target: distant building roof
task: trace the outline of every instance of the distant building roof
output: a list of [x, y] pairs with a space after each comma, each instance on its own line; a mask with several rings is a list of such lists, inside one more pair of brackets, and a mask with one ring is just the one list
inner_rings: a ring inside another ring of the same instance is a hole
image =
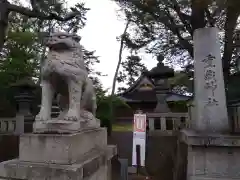
[[[119, 95], [119, 96], [123, 101], [128, 102], [155, 102], [157, 101], [155, 92], [154, 90], [155, 86], [153, 81], [149, 78], [143, 74], [136, 80], [134, 84], [127, 89], [127, 90], [120, 94]], [[186, 101], [190, 99], [192, 97], [171, 92], [168, 92], [167, 95], [166, 101], [170, 102], [171, 101]]]

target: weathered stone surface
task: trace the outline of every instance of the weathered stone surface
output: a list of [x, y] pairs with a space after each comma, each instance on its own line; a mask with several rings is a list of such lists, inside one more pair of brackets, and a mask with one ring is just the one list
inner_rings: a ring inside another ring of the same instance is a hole
[[214, 179], [225, 179], [223, 178], [230, 179], [239, 179], [240, 177], [240, 170], [239, 172], [240, 164], [240, 148], [231, 148], [231, 149], [223, 147], [218, 147], [217, 149], [213, 147], [209, 147], [207, 148], [202, 146], [199, 146], [195, 147], [191, 147], [190, 150], [188, 158], [188, 166], [191, 166], [191, 169], [188, 169], [188, 177], [191, 177], [193, 179], [200, 179], [200, 177], [203, 179], [211, 178]]
[[18, 159], [7, 161], [0, 163], [0, 177], [12, 178], [24, 180], [41, 180], [45, 179], [52, 180], [67, 180], [65, 179], [72, 180], [111, 180], [109, 176], [109, 171], [110, 166], [109, 165], [111, 155], [107, 153], [111, 152], [115, 152], [116, 146], [110, 146], [104, 151], [98, 151], [92, 152], [86, 155], [84, 155], [82, 159], [75, 163], [70, 165], [57, 164], [49, 163], [42, 163], [30, 162], [22, 161]]
[[215, 28], [203, 28], [201, 29], [197, 29], [194, 33], [194, 51], [195, 69], [194, 73], [195, 77], [194, 81], [195, 83], [195, 100], [194, 98], [195, 106], [195, 118], [192, 122], [192, 126], [193, 130], [182, 130], [180, 139], [188, 145], [187, 165], [187, 180], [229, 180], [240, 179], [240, 136], [233, 136], [229, 135], [229, 122], [227, 113], [225, 92], [220, 51], [220, 45], [218, 35], [218, 30]]
[[219, 37], [217, 28], [203, 28], [197, 29], [194, 33], [193, 42], [194, 40], [194, 83], [195, 95], [194, 99], [195, 105], [196, 119], [193, 119], [192, 129], [193, 128], [198, 131], [224, 132], [226, 132], [229, 130], [229, 125], [226, 106], [226, 99], [222, 68]]
[[[42, 77], [41, 81], [42, 91], [42, 96], [40, 112], [36, 117], [36, 121], [46, 121], [51, 120], [51, 114], [52, 100], [55, 92], [60, 95], [59, 102], [62, 111], [58, 119], [63, 120], [75, 122], [78, 121], [82, 121], [81, 116], [81, 110], [87, 111], [94, 116], [97, 108], [96, 101], [96, 97], [92, 81], [88, 76], [87, 68], [84, 62], [82, 46], [79, 43], [82, 38], [76, 35], [77, 34], [73, 34], [62, 32], [57, 32], [51, 34], [46, 41], [46, 46], [50, 49], [46, 59], [43, 64], [41, 73]], [[99, 127], [99, 123], [95, 123], [95, 127]], [[43, 126], [39, 125], [38, 130]], [[87, 118], [83, 120], [89, 121]], [[92, 121], [91, 124], [92, 126], [94, 121]], [[79, 122], [78, 126], [82, 125]]]
[[91, 129], [82, 131], [77, 133], [69, 134], [25, 134], [20, 137], [19, 159], [22, 161], [45, 163], [68, 164], [71, 164], [76, 162], [86, 154], [91, 151], [95, 149], [106, 149], [107, 145], [107, 133], [105, 128], [100, 128], [96, 129]]
[[83, 118], [82, 121], [70, 121], [55, 119], [50, 120], [46, 121], [35, 121], [33, 125], [33, 129], [34, 133], [47, 133], [51, 132], [60, 133], [74, 133], [78, 132], [82, 130], [92, 129], [93, 128], [100, 127], [100, 122], [97, 118], [93, 117], [92, 119], [87, 119]]
[[234, 136], [226, 134], [208, 133], [199, 133], [195, 131], [191, 130], [182, 130], [181, 135], [181, 140], [184, 142], [189, 145], [196, 146], [213, 146], [232, 147], [240, 147], [240, 136]]
[[189, 180], [232, 180], [229, 178], [222, 178], [218, 177], [212, 178], [200, 176], [196, 177], [189, 177]]
[[216, 180], [221, 179], [223, 180], [240, 179], [240, 145], [239, 136], [235, 136], [219, 134], [200, 134], [193, 131], [188, 130], [184, 130], [182, 133], [181, 140], [188, 144], [188, 166], [187, 174], [188, 178], [194, 180], [200, 179], [209, 180], [207, 179]]
[[45, 163], [41, 163], [25, 162], [17, 160], [6, 161], [6, 162], [0, 164], [0, 176], [11, 178], [25, 179], [32, 180], [44, 179], [55, 180], [59, 179], [60, 180], [64, 180], [68, 179], [72, 180], [95, 179], [90, 176], [97, 176], [101, 177], [101, 180], [107, 180], [107, 162], [106, 155], [102, 151], [97, 153], [91, 155], [93, 156], [86, 156], [85, 159], [77, 163], [70, 165], [49, 164]]

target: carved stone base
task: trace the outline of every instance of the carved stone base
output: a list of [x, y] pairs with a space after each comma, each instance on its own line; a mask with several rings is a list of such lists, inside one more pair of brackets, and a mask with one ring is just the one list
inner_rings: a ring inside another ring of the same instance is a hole
[[50, 120], [46, 121], [42, 121], [37, 118], [36, 119], [33, 125], [33, 132], [36, 133], [73, 133], [78, 132], [85, 129], [99, 128], [100, 126], [100, 120], [95, 117], [91, 112], [85, 110], [81, 110], [80, 119], [79, 121], [71, 121], [63, 120], [65, 113], [63, 112], [61, 112], [59, 117], [58, 118], [54, 118]]
[[183, 130], [181, 133], [181, 140], [188, 145], [187, 166], [187, 180], [227, 180], [240, 179], [240, 136], [235, 136], [219, 134], [206, 134], [208, 133], [200, 134], [190, 130]]
[[57, 133], [71, 133], [78, 132], [85, 129], [89, 129], [96, 128], [100, 127], [100, 122], [99, 120], [95, 118], [88, 121], [87, 120], [81, 121], [70, 121], [54, 119], [47, 121], [35, 121], [33, 125], [33, 132], [36, 133], [52, 133], [50, 132]]

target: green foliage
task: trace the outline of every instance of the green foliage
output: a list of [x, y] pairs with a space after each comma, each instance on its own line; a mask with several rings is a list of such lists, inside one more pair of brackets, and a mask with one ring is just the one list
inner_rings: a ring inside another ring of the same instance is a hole
[[191, 92], [189, 93], [193, 92], [193, 81], [192, 74], [188, 75], [189, 74], [183, 71], [178, 71], [174, 73], [174, 77], [168, 79], [169, 83], [171, 86], [172, 91], [179, 94], [185, 94], [187, 92]]
[[[237, 20], [240, 12], [238, 6], [239, 2], [234, 0], [229, 0], [225, 1], [221, 0], [204, 0], [200, 1], [190, 0], [144, 0], [140, 1], [132, 0], [127, 1], [113, 0], [118, 3], [121, 8], [122, 12], [127, 13], [131, 18], [131, 34], [127, 34], [124, 38], [125, 45], [131, 50], [135, 51], [144, 50], [148, 53], [164, 55], [167, 62], [173, 66], [179, 66], [188, 71], [193, 63], [193, 33], [195, 29], [206, 27], [215, 27], [219, 28], [221, 32], [220, 36], [221, 44], [223, 67], [225, 80], [228, 79], [228, 74], [234, 71], [236, 64], [236, 51], [233, 50], [233, 31], [239, 28], [239, 21]], [[191, 73], [191, 77], [193, 77], [193, 73]]]
[[103, 90], [102, 84], [99, 78], [99, 77], [104, 76], [103, 74], [95, 69], [94, 66], [95, 65], [99, 63], [100, 63], [99, 58], [98, 60], [99, 57], [95, 55], [95, 51], [89, 51], [84, 48], [83, 48], [85, 63], [86, 67], [91, 79], [92, 79], [97, 95], [99, 94], [106, 93], [106, 90]]
[[[83, 28], [86, 22], [86, 14], [89, 8], [85, 8], [83, 3], [76, 4], [76, 6], [69, 9], [64, 8], [65, 5], [63, 1], [58, 0], [53, 3], [49, 1], [39, 1], [35, 8], [44, 13], [55, 13], [59, 15], [64, 15], [69, 13], [69, 11], [78, 11], [82, 14], [68, 21], [62, 22], [55, 20], [48, 20], [44, 21], [36, 18], [32, 19], [12, 11], [9, 16], [9, 22], [6, 41], [1, 55], [0, 64], [0, 90], [2, 97], [0, 101], [5, 103], [4, 97], [11, 97], [13, 100], [14, 93], [10, 92], [7, 87], [14, 83], [27, 77], [29, 77], [39, 81], [41, 62], [46, 58], [47, 50], [43, 44], [43, 38], [53, 31], [59, 29], [68, 31], [74, 33]], [[85, 63], [91, 79], [92, 79], [95, 87], [98, 99], [104, 96], [106, 92], [103, 88], [99, 77], [103, 75], [98, 71], [94, 69], [94, 65], [100, 62], [94, 51], [89, 51], [83, 47]], [[12, 2], [19, 6], [23, 6], [18, 1]], [[2, 107], [6, 107], [3, 104]]]
[[[0, 84], [4, 85], [8, 85], [24, 77], [28, 77], [39, 78], [39, 71], [41, 62], [46, 56], [47, 50], [46, 52], [45, 48], [42, 43], [42, 38], [44, 38], [44, 34], [48, 34], [54, 30], [59, 28], [71, 32], [75, 32], [84, 27], [86, 19], [85, 16], [89, 8], [85, 8], [83, 3], [79, 3], [72, 7], [70, 11], [79, 11], [81, 15], [78, 16], [69, 21], [65, 22], [59, 22], [55, 20], [49, 21], [44, 21], [37, 19], [30, 19], [22, 15], [20, 15], [14, 12], [11, 13], [9, 18], [10, 20], [7, 38], [3, 51], [3, 56], [0, 63], [1, 70], [0, 71]], [[48, 13], [50, 12], [55, 13], [59, 15], [64, 15], [69, 13], [69, 9], [64, 8], [66, 2], [59, 0], [57, 1], [35, 1], [37, 2], [36, 6], [38, 10], [44, 13]], [[94, 55], [96, 53], [93, 51], [89, 51], [84, 48], [84, 56], [89, 73], [95, 84], [97, 89], [101, 89], [102, 87], [99, 76], [103, 75], [99, 72], [94, 70], [93, 66], [97, 63], [99, 63], [98, 57]], [[21, 6], [21, 4], [16, 1], [15, 4]], [[34, 23], [37, 26], [33, 26]]]
[[127, 84], [125, 85], [131, 86], [142, 73], [143, 72], [147, 70], [146, 66], [141, 62], [141, 58], [139, 56], [135, 55], [131, 55], [126, 58], [126, 60], [121, 63], [122, 67], [120, 72], [118, 78], [117, 77], [118, 82], [123, 82]]
[[113, 109], [116, 109], [120, 107], [126, 107], [130, 108], [128, 104], [127, 104], [118, 97], [116, 96], [110, 97], [112, 96], [101, 95], [103, 96], [97, 96], [97, 117], [101, 119], [101, 118], [105, 119], [109, 119], [112, 117], [109, 117], [109, 108], [111, 99], [112, 97]]
[[[118, 108], [125, 107], [130, 108], [128, 104], [127, 104], [118, 97], [116, 96], [107, 96], [104, 94], [100, 94], [102, 95], [98, 95], [97, 98], [97, 118], [101, 120], [101, 126], [107, 127], [109, 129], [111, 126], [113, 117], [112, 116], [111, 112], [109, 110], [111, 107], [114, 110]], [[113, 105], [112, 106], [112, 107], [109, 106]]]
[[20, 15], [12, 14], [12, 18], [16, 20], [19, 19], [18, 24], [12, 23], [9, 27], [7, 36], [7, 40], [4, 46], [3, 53], [0, 64], [0, 85], [5, 87], [25, 77], [37, 77], [37, 68], [39, 67], [39, 63], [38, 58], [40, 45], [36, 42], [38, 38], [36, 33], [33, 31], [34, 29], [29, 27], [31, 22], [23, 21], [23, 19]]
[[187, 103], [186, 101], [176, 101], [172, 102], [169, 102], [168, 104], [171, 110], [171, 112], [188, 112]]

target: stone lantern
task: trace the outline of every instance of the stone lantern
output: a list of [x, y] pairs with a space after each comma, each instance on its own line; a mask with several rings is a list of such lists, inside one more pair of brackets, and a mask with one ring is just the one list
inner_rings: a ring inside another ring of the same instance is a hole
[[154, 112], [163, 113], [170, 112], [170, 110], [166, 101], [166, 96], [170, 89], [170, 86], [167, 79], [174, 76], [174, 70], [163, 64], [164, 56], [160, 55], [158, 55], [157, 58], [158, 63], [156, 67], [147, 72], [146, 73], [148, 77], [153, 79], [155, 84], [155, 89], [157, 101], [157, 104], [155, 109]]
[[37, 86], [31, 79], [32, 78], [25, 78], [21, 80], [20, 80], [10, 86], [15, 90], [15, 95], [14, 97], [17, 103], [18, 110], [16, 116], [19, 117], [23, 117], [24, 121], [23, 124], [25, 133], [26, 132], [31, 132], [32, 130], [32, 126], [34, 119], [34, 118], [31, 112], [31, 104], [34, 97], [33, 95], [33, 91], [35, 90]]
[[36, 84], [29, 78], [25, 78], [21, 80], [20, 80], [10, 86], [13, 88], [14, 88], [16, 93], [14, 97], [18, 105], [18, 113], [20, 113], [26, 115], [31, 115], [30, 108], [31, 103], [33, 99], [33, 90], [35, 90], [36, 86]]

